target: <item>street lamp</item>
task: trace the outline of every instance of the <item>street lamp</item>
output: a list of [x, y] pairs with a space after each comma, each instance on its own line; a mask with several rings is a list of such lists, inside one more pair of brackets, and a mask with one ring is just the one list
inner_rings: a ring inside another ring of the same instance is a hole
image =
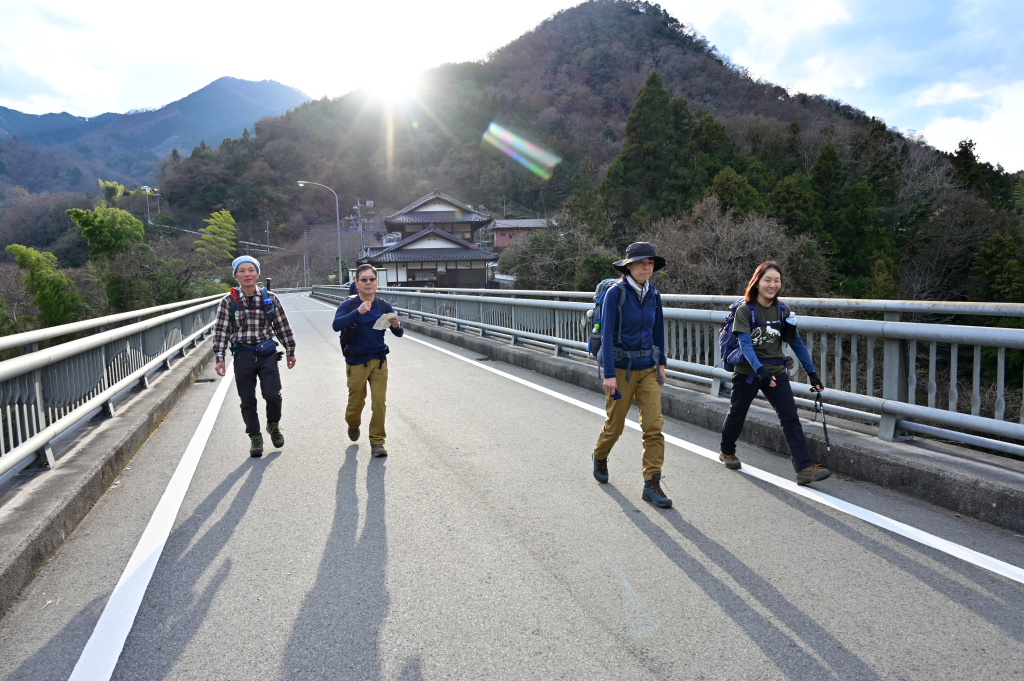
[[336, 201], [337, 240], [338, 254], [338, 284], [342, 285], [342, 274], [341, 270], [342, 258], [341, 240], [340, 219], [340, 209], [338, 196], [336, 192], [331, 188], [321, 184], [307, 181], [298, 181], [297, 183], [301, 188], [308, 184], [322, 187], [327, 189], [334, 194]]

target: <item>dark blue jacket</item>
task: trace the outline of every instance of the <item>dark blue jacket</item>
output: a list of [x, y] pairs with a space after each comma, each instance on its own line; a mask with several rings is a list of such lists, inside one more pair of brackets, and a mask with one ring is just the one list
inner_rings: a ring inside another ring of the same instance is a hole
[[[333, 324], [334, 331], [341, 331], [355, 323], [356, 326], [352, 340], [347, 347], [346, 363], [350, 365], [363, 364], [373, 359], [385, 361], [388, 348], [384, 340], [385, 331], [372, 329], [375, 322], [385, 313], [394, 311], [390, 304], [375, 296], [370, 311], [360, 315], [357, 308], [363, 303], [358, 296], [343, 301], [338, 307]], [[388, 327], [396, 337], [401, 337], [404, 333], [403, 327]]]
[[[626, 350], [645, 350], [656, 346], [660, 350], [658, 363], [664, 365], [666, 361], [664, 354], [664, 334], [663, 311], [660, 302], [660, 295], [653, 286], [650, 286], [641, 307], [639, 296], [627, 282], [623, 282], [608, 289], [604, 299], [601, 322], [603, 373], [605, 378], [615, 378], [615, 367], [626, 369], [628, 364], [626, 358], [615, 363], [613, 350], [618, 327], [618, 303], [620, 291], [624, 292], [626, 297], [622, 310], [621, 347]], [[655, 365], [653, 357], [634, 358], [630, 367], [633, 371], [650, 368]]]

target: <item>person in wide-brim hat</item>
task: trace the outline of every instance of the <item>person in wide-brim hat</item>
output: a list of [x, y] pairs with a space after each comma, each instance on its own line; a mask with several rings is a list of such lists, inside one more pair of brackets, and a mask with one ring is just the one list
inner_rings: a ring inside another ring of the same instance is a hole
[[672, 503], [660, 485], [665, 440], [662, 431], [664, 421], [661, 404], [661, 387], [665, 379], [664, 331], [663, 312], [660, 294], [649, 281], [652, 274], [666, 265], [665, 259], [658, 255], [652, 242], [638, 242], [628, 246], [625, 258], [612, 264], [623, 276], [604, 290], [600, 320], [601, 345], [597, 354], [606, 397], [607, 419], [595, 445], [592, 458], [594, 478], [600, 483], [607, 483], [609, 479], [607, 460], [613, 447], [622, 433], [631, 404], [635, 401], [640, 412], [640, 423], [643, 434], [642, 466], [644, 486], [641, 498], [661, 508], [670, 508]]
[[666, 260], [657, 254], [655, 245], [649, 242], [636, 242], [627, 246], [626, 257], [613, 263], [614, 268], [624, 274], [630, 274], [629, 264], [641, 261], [646, 258], [651, 258], [654, 262], [654, 271], [658, 271], [666, 266]]

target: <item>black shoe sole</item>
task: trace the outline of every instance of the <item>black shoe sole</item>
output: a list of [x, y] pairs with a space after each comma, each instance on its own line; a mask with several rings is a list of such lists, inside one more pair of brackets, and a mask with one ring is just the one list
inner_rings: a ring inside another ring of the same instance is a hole
[[359, 434], [360, 434], [358, 429], [354, 429], [355, 430], [354, 437], [352, 431], [353, 429], [349, 429], [348, 436], [350, 440], [354, 442], [358, 440], [359, 438]]
[[259, 450], [250, 450], [250, 457], [255, 458], [259, 458], [263, 456], [263, 450], [261, 449]]
[[280, 448], [284, 446], [285, 445], [285, 441], [283, 437], [279, 439], [281, 440], [276, 439], [272, 439], [272, 443], [274, 447]]

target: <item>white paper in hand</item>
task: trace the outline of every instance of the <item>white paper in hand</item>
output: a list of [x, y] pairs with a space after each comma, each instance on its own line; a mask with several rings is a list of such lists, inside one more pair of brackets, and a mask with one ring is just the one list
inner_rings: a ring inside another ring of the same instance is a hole
[[397, 313], [384, 313], [374, 324], [374, 330], [383, 330], [390, 326], [390, 320], [397, 317]]

